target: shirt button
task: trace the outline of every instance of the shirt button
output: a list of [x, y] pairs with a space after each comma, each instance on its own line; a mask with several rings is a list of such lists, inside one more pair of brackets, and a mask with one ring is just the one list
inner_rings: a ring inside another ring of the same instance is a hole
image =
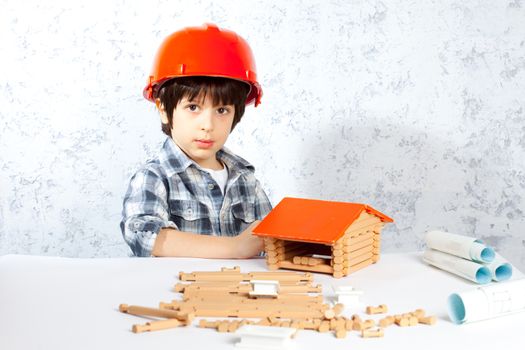
[[215, 185], [210, 183], [209, 185], [208, 183], [208, 187], [210, 190], [214, 189]]
[[193, 214], [193, 209], [189, 208], [186, 210], [186, 213], [189, 215]]

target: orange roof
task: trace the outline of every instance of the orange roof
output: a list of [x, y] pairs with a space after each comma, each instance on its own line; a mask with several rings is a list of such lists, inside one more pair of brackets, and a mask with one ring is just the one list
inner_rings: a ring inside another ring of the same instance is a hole
[[376, 216], [384, 222], [394, 222], [391, 218], [383, 214], [369, 206], [363, 204], [316, 200], [311, 199], [293, 198], [284, 198], [263, 220], [252, 232], [258, 236], [326, 244], [332, 244], [337, 240], [342, 237], [347, 228], [359, 217], [362, 211]]

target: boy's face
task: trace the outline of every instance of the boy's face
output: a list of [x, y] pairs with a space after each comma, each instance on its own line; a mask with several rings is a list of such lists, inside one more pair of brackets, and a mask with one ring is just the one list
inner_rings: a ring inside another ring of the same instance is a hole
[[[184, 152], [184, 153], [203, 168], [219, 170], [223, 167], [216, 158], [216, 154], [223, 146], [230, 134], [235, 113], [235, 105], [220, 105], [214, 106], [211, 99], [207, 97], [204, 99], [198, 97], [191, 101], [184, 97], [173, 110], [173, 114], [171, 134], [173, 140]], [[161, 108], [161, 116], [163, 123], [168, 123], [167, 114]]]

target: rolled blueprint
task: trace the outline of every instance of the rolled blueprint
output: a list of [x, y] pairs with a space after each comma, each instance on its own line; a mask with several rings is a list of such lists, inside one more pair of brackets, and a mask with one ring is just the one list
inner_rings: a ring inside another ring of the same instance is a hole
[[495, 258], [490, 264], [484, 264], [490, 270], [493, 281], [504, 281], [510, 279], [512, 275], [512, 265], [500, 255], [497, 252]]
[[493, 249], [483, 244], [481, 240], [471, 237], [435, 230], [427, 233], [425, 238], [427, 246], [432, 249], [447, 253], [467, 259], [483, 263], [489, 263], [494, 260], [495, 254]]
[[439, 268], [475, 282], [481, 284], [485, 284], [491, 281], [492, 276], [489, 268], [481, 264], [452, 255], [431, 249], [424, 252], [423, 259], [426, 263], [430, 264]]
[[459, 324], [489, 319], [522, 311], [525, 311], [525, 279], [519, 279], [521, 280], [511, 281], [480, 287], [474, 290], [450, 295], [448, 299], [448, 313], [452, 322]]

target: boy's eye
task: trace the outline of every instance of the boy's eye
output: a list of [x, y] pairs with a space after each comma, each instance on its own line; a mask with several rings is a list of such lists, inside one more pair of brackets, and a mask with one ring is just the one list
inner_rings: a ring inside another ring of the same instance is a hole
[[198, 106], [194, 104], [191, 104], [186, 107], [191, 111], [196, 111], [198, 107]]
[[221, 107], [217, 109], [217, 112], [220, 114], [225, 114], [229, 113], [229, 109], [224, 107]]

